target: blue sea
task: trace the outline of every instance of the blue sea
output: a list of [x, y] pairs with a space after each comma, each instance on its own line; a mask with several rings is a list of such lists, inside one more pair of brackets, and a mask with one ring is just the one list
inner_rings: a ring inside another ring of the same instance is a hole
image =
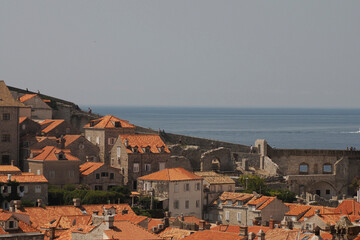
[[93, 112], [105, 115], [110, 114], [125, 120], [127, 120], [131, 123], [156, 130], [160, 129], [168, 132], [248, 145], [254, 144], [255, 139], [266, 139], [269, 145], [276, 148], [286, 148], [327, 149], [345, 149], [351, 146], [360, 149], [360, 109], [307, 109], [263, 108], [201, 108], [179, 107], [109, 107], [91, 106]]

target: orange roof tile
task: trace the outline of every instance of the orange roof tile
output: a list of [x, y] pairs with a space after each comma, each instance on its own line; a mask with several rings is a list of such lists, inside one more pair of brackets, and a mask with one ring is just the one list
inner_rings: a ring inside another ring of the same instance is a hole
[[333, 213], [337, 212], [338, 211], [334, 208], [321, 206], [311, 206], [311, 208], [297, 221], [304, 221], [305, 219], [315, 215], [315, 211], [318, 210], [320, 210], [320, 214]]
[[311, 206], [307, 205], [296, 204], [288, 206], [290, 209], [286, 214], [285, 212], [285, 215], [290, 216], [297, 216], [303, 214], [304, 214], [311, 209]]
[[163, 219], [150, 218], [148, 218], [148, 230], [151, 231], [154, 226], [159, 226], [157, 225], [162, 224], [165, 223], [161, 220]]
[[184, 240], [220, 240], [218, 239], [225, 240], [243, 240], [248, 238], [246, 237], [240, 237], [238, 233], [224, 232], [215, 231], [209, 230], [205, 230], [203, 231], [198, 231], [194, 233], [189, 236], [185, 237]]
[[0, 172], [21, 172], [21, 170], [19, 168], [12, 165], [0, 165]]
[[[238, 225], [217, 225], [213, 227], [209, 230], [215, 231], [226, 232], [239, 233], [240, 231], [240, 226]], [[269, 227], [261, 226], [249, 226], [248, 228], [248, 232], [252, 232], [256, 233], [262, 230], [266, 233], [270, 228]]]
[[39, 231], [22, 221], [15, 216], [14, 216], [12, 212], [10, 212], [2, 210], [2, 212], [0, 212], [0, 221], [6, 221], [13, 217], [18, 220], [18, 229], [16, 230], [5, 231], [1, 226], [0, 229], [0, 235], [5, 234], [10, 234], [15, 233], [13, 234], [20, 233], [26, 233], [35, 232], [39, 232]]
[[[76, 161], [80, 161], [78, 158], [72, 155], [71, 156], [70, 150], [66, 149], [60, 149], [53, 146], [47, 146], [43, 148], [40, 154], [32, 158], [33, 160], [46, 161], [55, 161], [60, 159], [55, 155], [61, 153], [62, 151], [65, 156], [66, 160]], [[33, 151], [32, 149], [31, 151]]]
[[121, 128], [135, 128], [135, 125], [133, 125], [124, 120], [117, 118], [111, 115], [107, 115], [103, 117], [98, 119], [93, 120], [88, 124], [87, 124], [83, 127], [101, 128], [115, 128], [115, 122], [120, 122]]
[[262, 196], [258, 198], [256, 198], [254, 197], [253, 199], [249, 201], [246, 205], [255, 205], [257, 209], [261, 210], [271, 203], [273, 201], [277, 198], [275, 197]]
[[299, 239], [303, 239], [303, 238], [308, 237], [310, 237], [306, 239], [310, 239], [310, 238], [315, 235], [311, 233], [299, 233], [299, 230], [293, 230], [278, 228], [273, 228], [275, 229], [271, 229], [266, 232], [266, 240], [291, 240], [298, 239], [298, 234], [299, 236]]
[[189, 236], [193, 231], [182, 229], [177, 228], [173, 227], [167, 227], [165, 230], [160, 233], [159, 234], [160, 237], [164, 239], [175, 240], [180, 240], [187, 236]]
[[343, 214], [354, 215], [360, 215], [360, 203], [352, 199], [346, 199], [342, 201], [336, 209], [337, 210]]
[[19, 101], [16, 100], [12, 95], [10, 91], [3, 80], [0, 80], [0, 106], [5, 106], [5, 107], [9, 106], [14, 107], [26, 107], [26, 105], [25, 105]]
[[[11, 178], [12, 181], [15, 181], [19, 183], [48, 183], [47, 179], [42, 175], [37, 175], [33, 174], [33, 175], [26, 174], [24, 175], [12, 175]], [[4, 183], [8, 182], [8, 177], [5, 175], [0, 175], [0, 182]]]
[[26, 117], [19, 117], [19, 124], [20, 124], [28, 118]]
[[[161, 136], [155, 135], [150, 135], [142, 134], [134, 135], [136, 134], [132, 135], [119, 135], [120, 139], [125, 146], [125, 139], [127, 139], [129, 148], [130, 147], [138, 147], [138, 152], [140, 153], [144, 153], [143, 147], [144, 148], [148, 146], [150, 147], [151, 154], [152, 153], [161, 153], [161, 151], [157, 148], [164, 147], [164, 152], [170, 153], [169, 149], [167, 147], [160, 137]], [[128, 153], [133, 153], [130, 149], [126, 149]]]
[[[217, 198], [222, 201], [226, 201], [231, 200], [234, 206], [235, 204], [236, 206], [237, 201], [245, 202], [253, 198], [254, 196], [253, 194], [243, 193], [228, 192], [224, 192]], [[217, 201], [213, 203], [216, 204], [217, 204]]]
[[114, 226], [113, 228], [109, 230], [105, 230], [104, 233], [107, 237], [112, 239], [133, 240], [153, 240], [162, 239], [157, 235], [148, 231], [141, 227], [130, 222], [126, 221], [116, 221], [114, 222]]
[[98, 162], [87, 162], [85, 163], [80, 165], [79, 168], [80, 170], [80, 174], [86, 176], [92, 173], [101, 167], [104, 166], [104, 163]]
[[65, 147], [67, 147], [72, 143], [81, 137], [81, 135], [66, 135], [64, 136], [65, 142]]
[[12, 213], [2, 212], [0, 214], [0, 221], [6, 221], [11, 217], [14, 215]]
[[20, 102], [24, 102], [29, 100], [38, 95], [36, 94], [27, 94], [23, 95], [23, 96], [19, 98]]
[[145, 216], [131, 215], [127, 214], [121, 215], [123, 214], [117, 214], [116, 216], [115, 214], [114, 220], [117, 221], [128, 221], [138, 225], [140, 223], [148, 219], [149, 218]]
[[91, 224], [92, 216], [90, 215], [75, 215], [71, 216], [61, 216], [59, 220], [57, 222], [56, 227], [62, 229], [68, 229], [76, 225], [87, 225]]
[[64, 122], [66, 121], [63, 119], [47, 119], [41, 122], [40, 123], [40, 124], [42, 128], [42, 132], [47, 133], [48, 133], [57, 127]]
[[196, 175], [188, 171], [183, 168], [168, 168], [163, 170], [144, 176], [140, 177], [137, 179], [144, 180], [164, 181], [174, 181], [193, 180], [202, 180], [203, 178]]

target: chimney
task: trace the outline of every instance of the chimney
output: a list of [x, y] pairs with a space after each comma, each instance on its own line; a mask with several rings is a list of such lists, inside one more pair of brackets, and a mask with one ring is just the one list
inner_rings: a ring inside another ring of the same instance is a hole
[[261, 228], [260, 230], [257, 234], [257, 239], [260, 240], [265, 240], [265, 234]]
[[243, 237], [247, 237], [248, 235], [248, 227], [246, 226], [240, 226], [239, 232], [239, 236]]
[[64, 139], [62, 135], [60, 141], [60, 149], [65, 149], [65, 141], [66, 143], [65, 137]]
[[106, 226], [107, 229], [112, 229], [114, 226], [114, 216], [112, 215], [105, 215], [104, 219]]
[[205, 221], [204, 220], [200, 220], [199, 223], [199, 230], [205, 230]]
[[127, 148], [129, 145], [128, 140], [129, 139], [125, 138], [124, 143], [125, 147]]
[[254, 240], [256, 236], [255, 233], [251, 232], [248, 234], [248, 240]]
[[320, 216], [320, 209], [316, 209], [315, 211], [315, 215]]
[[184, 221], [184, 216], [182, 212], [180, 216], [181, 221]]
[[170, 223], [169, 225], [169, 212], [167, 211], [165, 212], [164, 221], [164, 226], [165, 228], [169, 227]]
[[11, 166], [14, 166], [14, 160], [11, 160]]
[[56, 239], [55, 238], [55, 231], [56, 227], [52, 227], [54, 226], [50, 227], [50, 240]]
[[269, 223], [269, 227], [270, 229], [274, 229], [275, 223], [273, 218], [271, 217], [270, 216]]
[[12, 181], [11, 180], [11, 174], [8, 174], [8, 182]]
[[42, 205], [42, 199], [37, 199], [36, 203], [37, 201], [37, 207], [41, 207]]
[[13, 204], [14, 202], [14, 212], [16, 212], [20, 209], [22, 204], [21, 200], [14, 200]]
[[73, 199], [74, 207], [80, 207], [81, 203], [80, 205], [80, 198], [75, 198]]

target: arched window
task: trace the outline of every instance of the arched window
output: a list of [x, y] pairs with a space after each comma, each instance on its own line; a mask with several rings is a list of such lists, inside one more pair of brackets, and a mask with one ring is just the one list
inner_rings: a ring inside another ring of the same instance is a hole
[[299, 174], [308, 174], [309, 170], [309, 165], [305, 163], [301, 163], [299, 167]]
[[324, 164], [323, 167], [323, 173], [326, 174], [331, 174], [332, 172], [332, 165], [330, 164]]

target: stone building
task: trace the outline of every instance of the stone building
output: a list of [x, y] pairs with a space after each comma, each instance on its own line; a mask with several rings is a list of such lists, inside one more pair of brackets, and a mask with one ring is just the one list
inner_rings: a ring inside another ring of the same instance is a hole
[[30, 106], [31, 108], [31, 119], [50, 119], [53, 117], [52, 114], [52, 108], [46, 103], [44, 102], [47, 101], [43, 99], [37, 94], [26, 94], [19, 98], [20, 102], [24, 103], [26, 106]]
[[41, 126], [41, 135], [46, 136], [51, 136], [59, 138], [60, 137], [69, 134], [80, 134], [80, 131], [72, 126], [69, 122], [63, 119], [46, 119], [38, 122]]
[[169, 167], [167, 163], [170, 159], [170, 152], [165, 144], [158, 135], [137, 135], [119, 135], [111, 151], [111, 166], [121, 169], [124, 176], [124, 184], [134, 190], [137, 188], [137, 178]]
[[286, 176], [287, 183], [289, 189], [299, 195], [305, 195], [306, 193], [315, 194], [325, 199], [331, 199], [333, 196], [338, 197], [345, 195], [351, 195], [349, 185], [355, 177], [360, 175], [360, 151], [340, 150], [325, 150], [303, 149], [274, 149], [269, 146], [265, 140], [258, 140], [254, 143], [260, 154], [260, 169], [264, 170], [273, 175], [279, 174]]
[[204, 206], [206, 206], [210, 203], [214, 201], [221, 193], [226, 192], [235, 192], [235, 181], [233, 180], [228, 176], [217, 173], [212, 171], [207, 171], [209, 172], [193, 172], [197, 175], [204, 178]]
[[135, 126], [125, 121], [110, 115], [106, 116], [95, 120], [90, 121], [90, 123], [84, 126], [84, 130], [85, 136], [88, 140], [100, 148], [100, 161], [110, 165], [110, 152], [115, 142], [120, 134], [135, 134]]
[[163, 203], [163, 208], [168, 208], [172, 216], [176, 217], [182, 214], [185, 216], [195, 216], [202, 219], [203, 199], [203, 178], [196, 175], [182, 168], [169, 168], [138, 178], [138, 192], [148, 195], [151, 194], [157, 199]]
[[120, 173], [119, 169], [114, 168], [104, 164], [105, 163], [91, 162], [87, 162], [79, 165], [80, 173], [80, 183], [85, 184], [89, 186], [91, 190], [109, 190], [113, 186], [119, 185], [123, 185], [123, 177]]
[[30, 158], [26, 160], [30, 172], [40, 175], [44, 175], [50, 184], [59, 186], [63, 186], [67, 184], [79, 184], [80, 177], [79, 174], [79, 166], [82, 162], [76, 157], [70, 154], [70, 150], [66, 149], [61, 149], [51, 146], [47, 146], [42, 149], [38, 150], [31, 150]]
[[26, 135], [37, 136], [41, 135], [41, 127], [39, 123], [27, 117], [20, 117], [19, 120], [19, 125], [20, 137], [22, 137]]
[[19, 126], [20, 108], [25, 108], [26, 106], [20, 102], [14, 99], [4, 82], [5, 81], [0, 81], [0, 165], [9, 165], [12, 159], [15, 165], [19, 166]]

